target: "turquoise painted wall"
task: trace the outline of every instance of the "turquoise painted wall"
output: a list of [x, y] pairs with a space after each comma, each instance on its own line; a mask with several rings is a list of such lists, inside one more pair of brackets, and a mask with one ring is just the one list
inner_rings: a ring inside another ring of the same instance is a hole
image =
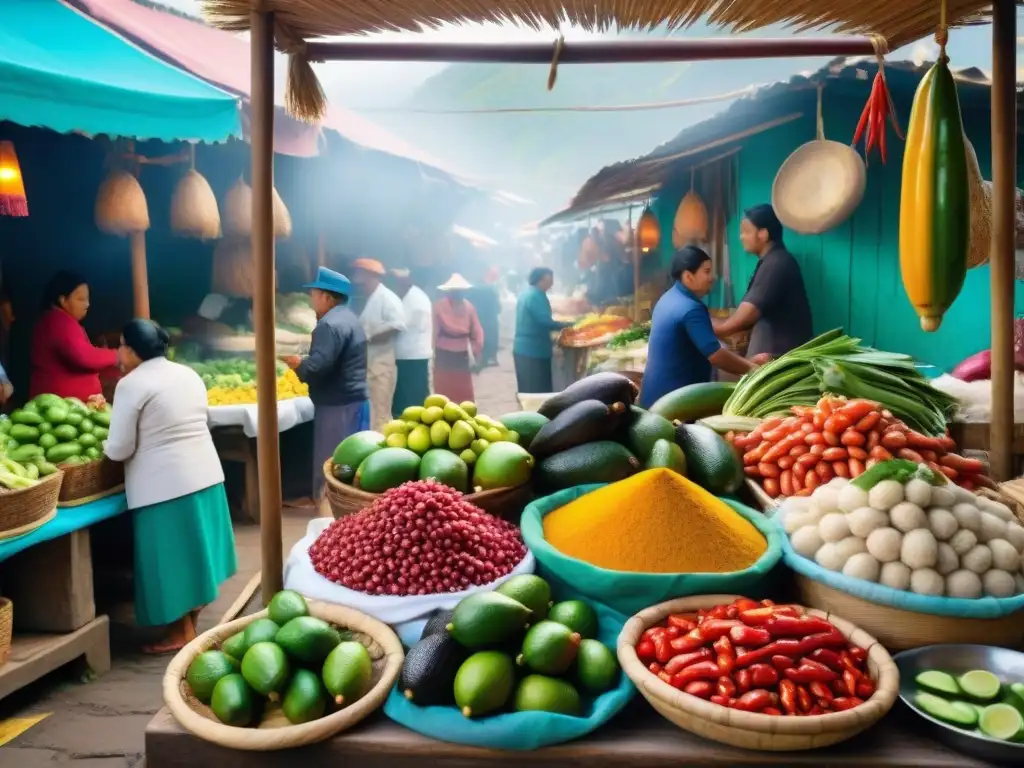
[[[903, 143], [890, 135], [888, 165], [874, 159], [869, 166], [867, 191], [853, 218], [824, 235], [804, 236], [786, 232], [786, 244], [801, 265], [813, 313], [814, 329], [819, 333], [837, 327], [879, 349], [903, 352], [948, 371], [965, 357], [988, 347], [990, 340], [989, 268], [984, 266], [969, 270], [964, 288], [936, 333], [924, 333], [904, 292], [899, 268], [898, 226]], [[799, 146], [814, 137], [814, 91], [800, 110], [806, 117], [746, 140], [739, 154], [738, 211], [769, 200], [772, 183], [782, 161]], [[824, 93], [825, 135], [841, 141], [849, 140], [865, 100], [827, 87]], [[963, 104], [965, 130], [976, 150], [984, 177], [990, 178], [990, 129], [988, 109], [977, 108], [977, 100]], [[729, 244], [735, 300], [740, 300], [757, 262], [742, 251], [738, 235], [738, 220], [729, 221]], [[689, 184], [688, 176], [665, 187], [655, 205], [666, 233], [671, 233], [673, 214]], [[1017, 280], [1015, 301], [1018, 314], [1024, 309], [1024, 285]], [[908, 99], [895, 105], [905, 128], [910, 105]], [[662, 257], [667, 265], [671, 250], [671, 243], [663, 243]]]

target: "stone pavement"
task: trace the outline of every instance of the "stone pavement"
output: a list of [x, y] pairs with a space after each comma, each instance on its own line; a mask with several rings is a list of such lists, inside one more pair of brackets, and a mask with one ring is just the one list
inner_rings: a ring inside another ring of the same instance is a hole
[[[51, 715], [0, 749], [0, 768], [42, 768], [72, 764], [77, 768], [134, 768], [144, 763], [144, 727], [162, 706], [161, 680], [170, 656], [149, 657], [136, 652], [138, 638], [116, 614], [112, 617], [113, 657], [112, 670], [95, 681], [82, 683], [80, 670], [73, 664], [0, 702], [0, 720], [46, 713]], [[208, 629], [223, 615], [260, 566], [259, 527], [252, 525], [235, 525], [239, 572], [223, 586], [220, 596], [201, 615], [200, 630]], [[509, 354], [503, 354], [500, 367], [487, 369], [474, 379], [479, 411], [495, 417], [517, 409], [514, 375]], [[286, 509], [282, 527], [285, 552], [303, 535], [310, 512]]]

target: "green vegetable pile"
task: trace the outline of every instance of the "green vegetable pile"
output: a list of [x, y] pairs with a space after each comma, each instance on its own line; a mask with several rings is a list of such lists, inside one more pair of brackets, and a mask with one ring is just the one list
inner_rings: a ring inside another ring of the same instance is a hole
[[789, 413], [792, 407], [813, 405], [823, 392], [878, 402], [914, 430], [932, 436], [945, 434], [947, 422], [958, 405], [956, 399], [935, 388], [916, 368], [912, 358], [904, 354], [885, 352], [861, 345], [861, 340], [847, 336], [838, 328], [816, 338], [744, 376], [724, 406], [723, 414], [727, 416], [746, 416], [760, 418]]
[[[217, 387], [222, 387], [230, 389], [242, 385], [255, 383], [257, 374], [255, 360], [240, 358], [227, 358], [202, 362], [186, 362], [202, 379], [207, 390]], [[287, 369], [283, 363], [276, 362], [276, 376], [280, 377]]]
[[0, 420], [0, 438], [7, 458], [20, 464], [37, 466], [40, 476], [57, 472], [57, 465], [78, 464], [103, 459], [102, 444], [107, 437], [110, 420], [110, 406], [94, 408], [75, 398], [64, 398], [51, 394], [42, 394], [11, 414], [9, 419]]
[[628, 328], [614, 336], [606, 345], [608, 348], [613, 349], [625, 347], [636, 342], [648, 342], [651, 331], [651, 322], [645, 322]]

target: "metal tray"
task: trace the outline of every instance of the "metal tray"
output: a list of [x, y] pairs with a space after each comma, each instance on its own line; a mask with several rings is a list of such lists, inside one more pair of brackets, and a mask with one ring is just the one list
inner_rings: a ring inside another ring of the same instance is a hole
[[1003, 683], [1024, 682], [1024, 653], [999, 647], [970, 644], [948, 644], [927, 646], [901, 652], [893, 657], [900, 671], [900, 701], [921, 719], [926, 729], [933, 737], [960, 752], [991, 762], [1020, 766], [1024, 765], [1024, 745], [993, 739], [984, 735], [979, 731], [968, 731], [945, 723], [918, 709], [911, 703], [918, 689], [914, 681], [919, 672], [931, 669], [942, 670], [955, 675], [976, 669], [986, 669], [998, 676]]

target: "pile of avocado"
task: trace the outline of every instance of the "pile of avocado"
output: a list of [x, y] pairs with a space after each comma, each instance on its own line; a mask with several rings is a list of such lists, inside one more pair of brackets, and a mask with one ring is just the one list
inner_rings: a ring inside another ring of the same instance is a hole
[[536, 458], [535, 482], [541, 491], [549, 493], [579, 485], [620, 481], [643, 469], [666, 468], [688, 477], [712, 492], [721, 495], [734, 493], [743, 481], [742, 464], [731, 447], [720, 435], [704, 425], [684, 423], [718, 411], [731, 389], [732, 384], [701, 384], [676, 390], [655, 403], [659, 412], [646, 410], [634, 404], [638, 389], [629, 378], [615, 372], [602, 372], [583, 378], [544, 402], [537, 413], [518, 413], [502, 417], [503, 422], [519, 432], [522, 442]]
[[12, 412], [9, 419], [0, 420], [0, 438], [4, 439], [7, 458], [20, 463], [32, 463], [38, 467], [41, 476], [57, 472], [57, 465], [79, 464], [102, 459], [102, 443], [107, 438], [111, 415], [109, 404], [96, 409], [75, 398], [64, 398], [51, 394], [42, 394]]
[[328, 712], [353, 704], [371, 688], [372, 661], [366, 647], [324, 621], [310, 615], [306, 601], [297, 592], [286, 590], [275, 594], [268, 607], [268, 617], [255, 620], [243, 631], [225, 640], [219, 650], [209, 650], [198, 655], [187, 669], [186, 680], [194, 696], [202, 703], [208, 704], [219, 721], [229, 726], [244, 727], [259, 725], [267, 702], [279, 702], [284, 715], [294, 725], [318, 719]]
[[473, 402], [453, 403], [445, 395], [431, 394], [422, 405], [405, 408], [400, 418], [386, 423], [382, 432], [364, 431], [346, 438], [336, 449], [332, 457], [334, 476], [341, 481], [371, 493], [381, 493], [409, 481], [432, 478], [461, 492], [517, 486], [530, 480], [534, 461], [528, 451], [518, 444], [521, 435], [501, 422], [479, 413]]
[[541, 711], [581, 717], [584, 710], [581, 695], [597, 696], [615, 687], [621, 674], [615, 654], [597, 639], [598, 619], [593, 607], [582, 601], [572, 600], [552, 604], [550, 584], [536, 575], [518, 575], [505, 582], [494, 592], [476, 593], [462, 600], [453, 611], [439, 612], [430, 618], [418, 643], [407, 653], [398, 688], [409, 701], [421, 706], [456, 706], [465, 717], [479, 717], [507, 711]]

